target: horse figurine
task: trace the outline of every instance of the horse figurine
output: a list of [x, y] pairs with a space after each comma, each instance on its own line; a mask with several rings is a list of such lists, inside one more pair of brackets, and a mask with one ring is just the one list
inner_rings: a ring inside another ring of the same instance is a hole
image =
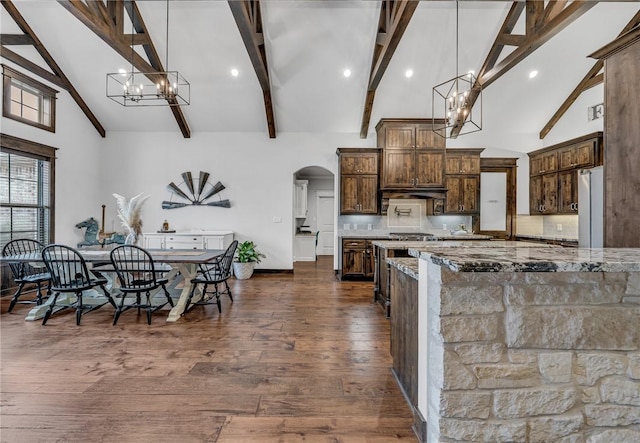
[[125, 237], [123, 234], [117, 233], [110, 235], [112, 236], [101, 241], [98, 237], [98, 223], [92, 216], [90, 218], [76, 224], [75, 227], [79, 229], [86, 228], [83, 241], [77, 243], [77, 247], [97, 245], [103, 246], [109, 244], [117, 243], [118, 244], [125, 244]]

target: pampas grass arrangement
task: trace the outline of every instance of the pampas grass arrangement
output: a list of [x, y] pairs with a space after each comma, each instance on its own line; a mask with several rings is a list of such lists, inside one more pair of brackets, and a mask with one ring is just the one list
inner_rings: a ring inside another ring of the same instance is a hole
[[114, 193], [113, 195], [116, 199], [118, 210], [118, 216], [122, 224], [128, 231], [127, 239], [125, 241], [126, 244], [136, 244], [139, 237], [142, 233], [142, 226], [141, 213], [143, 204], [150, 196], [143, 196], [144, 193], [141, 193], [128, 200], [123, 196]]

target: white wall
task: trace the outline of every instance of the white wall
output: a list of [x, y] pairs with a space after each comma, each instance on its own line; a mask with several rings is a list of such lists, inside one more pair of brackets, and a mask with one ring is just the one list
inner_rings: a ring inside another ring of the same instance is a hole
[[[293, 173], [309, 165], [322, 166], [336, 175], [338, 162], [335, 152], [338, 146], [371, 146], [354, 134], [325, 134], [279, 133], [276, 139], [269, 139], [266, 133], [193, 133], [191, 139], [184, 139], [179, 132], [163, 133], [122, 133], [110, 133], [99, 159], [103, 176], [103, 184], [99, 194], [101, 203], [107, 204], [107, 227], [116, 216], [114, 192], [130, 197], [141, 192], [151, 196], [143, 210], [144, 231], [157, 231], [166, 218], [173, 230], [197, 229], [231, 229], [240, 241], [248, 239], [255, 241], [267, 257], [258, 267], [270, 269], [292, 269], [293, 258], [292, 231]], [[226, 187], [220, 197], [231, 200], [231, 208], [206, 207], [190, 207], [168, 210], [161, 209], [161, 201], [170, 199], [171, 195], [165, 186], [172, 181], [179, 185], [182, 181], [180, 174], [187, 171], [197, 174], [201, 171], [211, 173], [210, 180], [222, 182]], [[280, 224], [273, 221], [275, 217], [281, 218]]]
[[[67, 92], [54, 85], [49, 85], [60, 91], [56, 104], [56, 132], [53, 133], [2, 117], [2, 133], [47, 145], [56, 148], [56, 175], [55, 230], [54, 237], [55, 241], [73, 246], [83, 238], [82, 231], [75, 228], [75, 224], [91, 216], [100, 221], [101, 210], [100, 201], [98, 197], [101, 186], [102, 166], [99, 161], [99, 154], [103, 148], [105, 139], [101, 138], [97, 131]], [[2, 59], [2, 63], [11, 64]]]

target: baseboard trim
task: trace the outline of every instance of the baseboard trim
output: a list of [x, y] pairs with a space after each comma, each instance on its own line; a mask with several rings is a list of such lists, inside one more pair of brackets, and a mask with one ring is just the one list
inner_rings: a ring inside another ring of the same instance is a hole
[[257, 274], [293, 274], [293, 269], [254, 269], [254, 273]]

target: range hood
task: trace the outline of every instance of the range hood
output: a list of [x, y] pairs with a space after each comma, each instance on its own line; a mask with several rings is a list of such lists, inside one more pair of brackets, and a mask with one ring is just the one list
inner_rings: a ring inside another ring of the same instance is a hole
[[448, 189], [442, 188], [434, 188], [430, 189], [405, 189], [381, 190], [381, 211], [382, 215], [386, 215], [389, 205], [389, 199], [428, 199], [445, 200]]

